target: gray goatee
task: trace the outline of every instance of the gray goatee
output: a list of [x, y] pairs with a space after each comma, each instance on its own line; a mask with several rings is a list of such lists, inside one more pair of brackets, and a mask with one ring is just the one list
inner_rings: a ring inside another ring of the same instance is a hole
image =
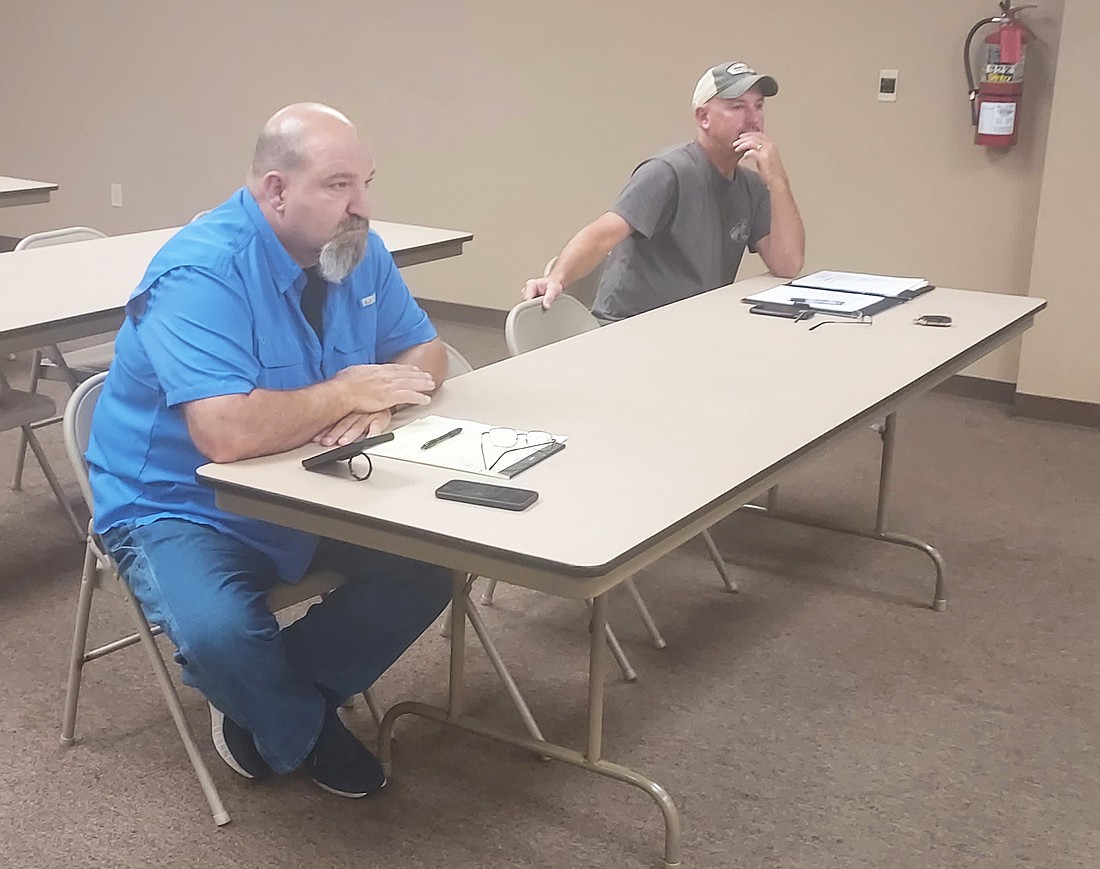
[[369, 225], [369, 220], [350, 216], [341, 223], [333, 237], [322, 247], [319, 258], [318, 271], [325, 281], [336, 283], [343, 281], [361, 262], [365, 254]]

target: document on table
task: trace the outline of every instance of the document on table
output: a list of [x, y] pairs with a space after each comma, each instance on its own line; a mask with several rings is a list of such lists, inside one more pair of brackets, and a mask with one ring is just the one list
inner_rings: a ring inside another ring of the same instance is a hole
[[754, 303], [762, 302], [808, 308], [818, 311], [847, 316], [854, 316], [865, 312], [875, 306], [881, 306], [884, 300], [882, 296], [792, 286], [785, 283], [743, 298], [745, 302]]
[[790, 286], [807, 289], [826, 290], [873, 295], [888, 298], [911, 298], [933, 288], [925, 278], [894, 277], [870, 274], [823, 270], [790, 281]]
[[[394, 430], [394, 440], [371, 447], [366, 451], [371, 457], [385, 457], [501, 479], [509, 479], [508, 468], [546, 446], [544, 444], [507, 450], [507, 456], [500, 458], [506, 450], [491, 444], [485, 433], [497, 426], [475, 421], [431, 415], [414, 421]], [[459, 433], [441, 440], [424, 450], [423, 445], [449, 433], [459, 428]], [[567, 441], [566, 436], [554, 435], [553, 439], [558, 442]], [[486, 461], [497, 466], [491, 471], [485, 468]], [[482, 450], [484, 444], [484, 460]]]

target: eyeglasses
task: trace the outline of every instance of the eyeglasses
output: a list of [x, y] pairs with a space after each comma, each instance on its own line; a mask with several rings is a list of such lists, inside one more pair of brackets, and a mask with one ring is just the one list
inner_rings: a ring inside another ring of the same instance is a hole
[[[353, 478], [358, 481], [364, 481], [370, 478], [373, 470], [373, 466], [370, 457], [367, 453], [363, 452], [358, 455], [347, 458], [348, 471]], [[352, 463], [359, 459], [365, 459], [367, 468], [365, 473], [357, 472]]]
[[[481, 452], [484, 466], [487, 471], [492, 470], [501, 459], [509, 453], [514, 451], [543, 446], [553, 441], [553, 436], [548, 432], [535, 430], [524, 432], [510, 428], [496, 427], [482, 433], [481, 442]], [[486, 437], [493, 446], [504, 450], [490, 463], [486, 457], [485, 448]]]
[[834, 324], [839, 324], [872, 325], [873, 321], [871, 316], [860, 312], [856, 317], [849, 317], [844, 319], [832, 320], [823, 320], [809, 327], [808, 331], [812, 331], [825, 325]]

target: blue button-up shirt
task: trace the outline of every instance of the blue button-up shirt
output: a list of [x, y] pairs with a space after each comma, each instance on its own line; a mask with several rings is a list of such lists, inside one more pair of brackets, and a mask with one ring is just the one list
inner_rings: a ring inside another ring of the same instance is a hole
[[211, 213], [180, 230], [156, 255], [127, 305], [127, 318], [116, 339], [114, 360], [95, 411], [88, 454], [98, 533], [120, 525], [139, 526], [163, 518], [181, 518], [217, 528], [270, 556], [281, 579], [293, 582], [302, 576], [316, 548], [316, 537], [217, 509], [212, 490], [196, 481], [195, 470], [207, 461], [190, 439], [181, 404], [220, 395], [250, 393], [254, 388], [295, 390], [329, 378], [348, 365], [386, 362], [404, 350], [435, 338], [435, 329], [412, 297], [380, 238], [371, 231], [364, 260], [345, 281], [327, 286], [323, 344], [303, 316], [300, 303], [307, 276], [282, 245], [247, 189], [243, 188]]

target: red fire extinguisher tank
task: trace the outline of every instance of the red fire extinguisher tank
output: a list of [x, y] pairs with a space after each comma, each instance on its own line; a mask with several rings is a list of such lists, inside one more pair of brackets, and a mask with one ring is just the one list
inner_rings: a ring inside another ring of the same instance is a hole
[[1018, 136], [1019, 109], [1023, 88], [1026, 47], [1029, 37], [1027, 29], [1011, 17], [1001, 23], [996, 30], [985, 38], [983, 46], [984, 59], [977, 97], [977, 121], [974, 143], [993, 148], [1006, 148], [1015, 144]]

